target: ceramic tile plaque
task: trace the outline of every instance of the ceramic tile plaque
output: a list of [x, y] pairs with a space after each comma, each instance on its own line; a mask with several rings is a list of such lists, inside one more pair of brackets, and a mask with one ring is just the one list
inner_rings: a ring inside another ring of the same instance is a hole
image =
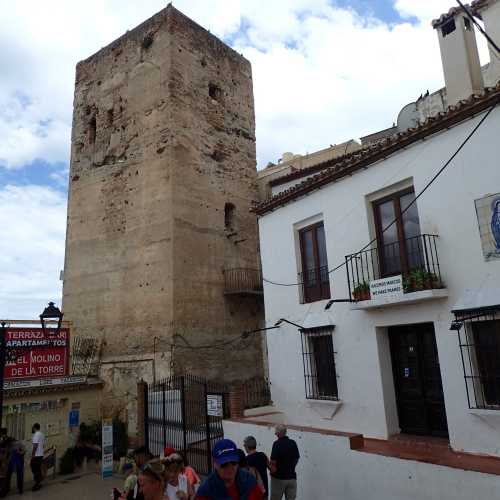
[[500, 260], [500, 193], [486, 196], [475, 201], [475, 204], [483, 253], [485, 261]]

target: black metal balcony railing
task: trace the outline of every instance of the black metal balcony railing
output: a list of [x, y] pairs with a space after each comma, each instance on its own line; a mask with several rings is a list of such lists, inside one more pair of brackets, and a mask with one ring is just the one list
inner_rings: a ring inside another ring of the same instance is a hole
[[225, 269], [224, 272], [224, 294], [242, 294], [261, 295], [263, 291], [262, 273], [260, 269], [241, 268]]
[[298, 280], [301, 290], [301, 303], [308, 303], [330, 298], [330, 287], [328, 267], [324, 265], [324, 267], [309, 269], [302, 273], [298, 273]]
[[442, 280], [436, 242], [439, 236], [425, 234], [415, 237], [400, 241], [380, 247], [376, 247], [360, 252], [346, 256], [346, 265], [350, 297], [355, 300], [366, 300], [370, 298], [369, 283], [374, 280], [401, 274], [403, 278], [403, 286], [404, 294], [429, 289], [438, 289], [444, 287]]

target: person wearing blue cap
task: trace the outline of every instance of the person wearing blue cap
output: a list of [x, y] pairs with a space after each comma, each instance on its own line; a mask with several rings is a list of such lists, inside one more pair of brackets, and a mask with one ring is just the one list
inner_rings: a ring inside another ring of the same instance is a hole
[[238, 464], [239, 460], [238, 450], [236, 444], [232, 441], [228, 439], [223, 439], [214, 444], [212, 454], [214, 465], [214, 469], [198, 489], [195, 500], [262, 500], [263, 494], [257, 483], [255, 477], [248, 472], [239, 468]]

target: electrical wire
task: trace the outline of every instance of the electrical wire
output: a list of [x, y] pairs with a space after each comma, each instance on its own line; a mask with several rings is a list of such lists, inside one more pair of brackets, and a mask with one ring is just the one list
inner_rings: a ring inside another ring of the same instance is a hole
[[[461, 1], [462, 0], [457, 0], [457, 2], [461, 8], [466, 14], [478, 29], [492, 47], [496, 50], [499, 55], [500, 53], [500, 49], [496, 43], [495, 42], [482, 27], [477, 21], [474, 16], [469, 10]], [[497, 58], [498, 60], [498, 56], [496, 56]]]
[[[405, 209], [401, 211], [401, 215], [407, 212], [438, 178], [446, 169], [465, 146], [492, 112], [496, 108], [497, 104], [496, 102], [487, 112], [467, 136], [450, 158], [446, 162], [425, 186], [415, 198], [408, 205]], [[295, 283], [280, 283], [263, 277], [263, 281], [271, 285], [288, 287], [295, 286], [302, 286], [305, 282]], [[375, 237], [359, 250], [351, 256], [356, 256], [368, 248], [377, 241], [377, 238]], [[346, 262], [342, 262], [342, 263], [329, 270], [327, 274], [331, 274], [346, 266]], [[387, 225], [387, 226], [382, 229], [381, 233], [384, 233], [395, 224], [398, 222], [398, 216]]]

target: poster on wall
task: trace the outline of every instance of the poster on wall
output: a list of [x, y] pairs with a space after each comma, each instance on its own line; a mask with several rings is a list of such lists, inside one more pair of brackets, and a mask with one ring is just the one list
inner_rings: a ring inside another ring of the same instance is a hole
[[476, 212], [479, 226], [480, 236], [484, 259], [487, 261], [500, 260], [500, 193], [488, 195], [475, 201]]
[[17, 327], [6, 329], [5, 338], [8, 357], [4, 374], [5, 381], [66, 377], [69, 372], [69, 329], [63, 327], [55, 337], [51, 332], [45, 332], [40, 328], [26, 328]]
[[113, 428], [112, 424], [103, 423], [102, 428], [102, 479], [107, 478], [112, 476], [113, 472]]

